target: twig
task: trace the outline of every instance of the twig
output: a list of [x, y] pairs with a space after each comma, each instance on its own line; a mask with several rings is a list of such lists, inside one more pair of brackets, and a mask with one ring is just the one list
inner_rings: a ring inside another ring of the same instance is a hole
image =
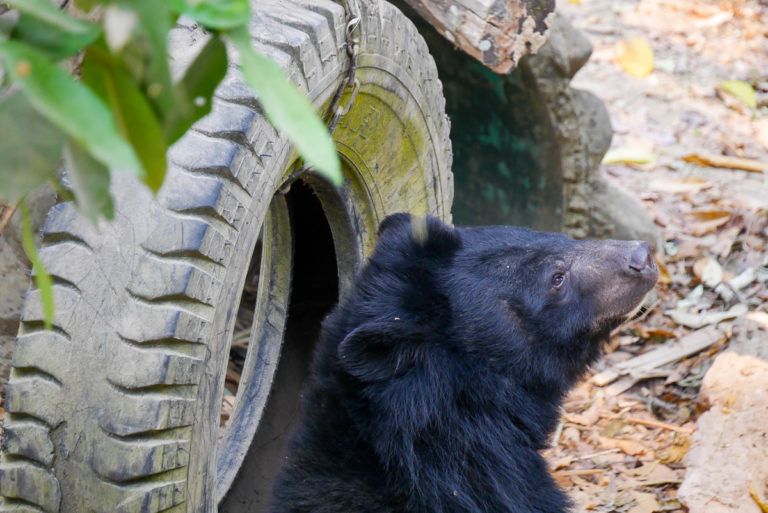
[[630, 394], [630, 396], [640, 401], [650, 410], [653, 405], [665, 411], [673, 413], [677, 411], [677, 407], [670, 403], [661, 399], [651, 396], [643, 397], [638, 394]]
[[631, 423], [635, 423], [645, 425], [651, 427], [655, 427], [669, 430], [682, 433], [689, 434], [693, 433], [693, 429], [674, 425], [658, 421], [652, 420], [648, 420], [632, 417], [627, 417], [627, 422]]
[[768, 507], [765, 503], [761, 501], [757, 493], [753, 487], [751, 483], [748, 485], [748, 490], [751, 497], [756, 503], [759, 507], [763, 513], [768, 513]]
[[551, 474], [558, 477], [563, 477], [583, 475], [595, 475], [604, 473], [607, 469], [577, 469], [573, 470], [556, 471]]
[[552, 442], [551, 447], [555, 448], [558, 446], [560, 437], [561, 437], [562, 431], [565, 423], [561, 420], [558, 424], [554, 434], [552, 438]]
[[613, 448], [593, 453], [578, 457], [573, 459], [573, 461], [580, 461], [594, 458], [595, 457], [601, 456], [614, 453], [621, 452], [620, 448]]
[[0, 219], [0, 236], [2, 234], [9, 223], [11, 219], [17, 208], [17, 205], [10, 207], [6, 207], [6, 211], [3, 214], [2, 219]]
[[641, 482], [639, 486], [646, 487], [651, 487], [668, 484], [681, 484], [683, 480], [679, 479], [666, 479], [668, 480], [648, 481]]

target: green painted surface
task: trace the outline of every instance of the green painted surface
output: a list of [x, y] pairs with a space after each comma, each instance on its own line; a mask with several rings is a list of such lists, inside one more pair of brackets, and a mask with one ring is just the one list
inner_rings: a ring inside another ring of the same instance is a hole
[[454, 210], [455, 222], [462, 224], [516, 224], [542, 229], [560, 229], [562, 213], [562, 182], [558, 147], [546, 106], [540, 98], [533, 78], [523, 65], [510, 75], [497, 75], [467, 56], [441, 44], [432, 44], [431, 49], [437, 60], [446, 98], [446, 110], [452, 121], [452, 134], [456, 188]]
[[548, 230], [562, 230], [563, 183], [557, 134], [550, 120], [549, 109], [538, 89], [535, 79], [523, 58], [518, 68], [508, 75], [498, 75], [456, 48], [430, 26], [416, 17], [401, 3], [396, 3], [415, 23], [426, 40], [437, 65], [446, 100], [446, 111], [451, 120], [451, 139], [454, 153], [453, 170], [455, 176], [454, 223], [468, 225], [497, 224], [513, 224]]

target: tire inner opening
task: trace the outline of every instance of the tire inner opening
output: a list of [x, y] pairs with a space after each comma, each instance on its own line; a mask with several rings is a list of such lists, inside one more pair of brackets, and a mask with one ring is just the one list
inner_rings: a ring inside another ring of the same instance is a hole
[[255, 305], [258, 297], [260, 272], [263, 246], [262, 241], [262, 236], [260, 235], [250, 262], [237, 314], [226, 373], [224, 394], [222, 398], [219, 435], [219, 441], [223, 438], [226, 425], [233, 410], [249, 345], [250, 333], [253, 325]]
[[[219, 513], [254, 513], [266, 511], [273, 482], [279, 468], [285, 445], [302, 412], [301, 393], [309, 375], [314, 347], [323, 320], [338, 300], [338, 271], [332, 233], [321, 204], [311, 187], [299, 180], [292, 185], [287, 197], [294, 242], [294, 260], [291, 292], [284, 340], [278, 365], [264, 412], [245, 459], [229, 491], [219, 505]], [[230, 365], [236, 368], [237, 361], [243, 362], [235, 346], [230, 357]], [[256, 261], [262, 245], [257, 244]], [[245, 289], [242, 302], [247, 302]], [[250, 282], [250, 270], [246, 288]], [[250, 302], [251, 312], [254, 302]], [[255, 268], [258, 274], [258, 263]]]

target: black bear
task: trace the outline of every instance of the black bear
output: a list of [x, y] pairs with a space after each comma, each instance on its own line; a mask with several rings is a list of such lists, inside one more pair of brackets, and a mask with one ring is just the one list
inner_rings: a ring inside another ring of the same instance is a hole
[[564, 235], [510, 227], [457, 228], [434, 219], [398, 214], [385, 219], [379, 230], [379, 241], [352, 290], [325, 321], [316, 354], [313, 374], [305, 399], [305, 415], [292, 440], [274, 491], [271, 510], [276, 513], [449, 513], [565, 512], [569, 501], [550, 476], [539, 451], [556, 425], [563, 395], [597, 357], [610, 332], [633, 313], [659, 277], [648, 243], [633, 241], [576, 241]]

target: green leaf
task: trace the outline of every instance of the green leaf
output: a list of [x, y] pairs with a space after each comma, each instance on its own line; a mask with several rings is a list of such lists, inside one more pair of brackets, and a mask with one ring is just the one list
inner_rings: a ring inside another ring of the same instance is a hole
[[756, 94], [753, 88], [749, 83], [738, 80], [725, 80], [720, 83], [721, 89], [737, 98], [748, 107], [755, 110], [757, 107]]
[[183, 135], [191, 126], [194, 122], [210, 112], [214, 90], [224, 77], [227, 69], [227, 59], [226, 48], [222, 40], [217, 36], [213, 36], [203, 48], [187, 69], [183, 77], [175, 85], [178, 91], [177, 96], [190, 106], [190, 113], [186, 116], [181, 109], [176, 110], [166, 122], [164, 129], [166, 141], [171, 144]]
[[169, 4], [174, 11], [188, 16], [208, 29], [224, 30], [244, 26], [250, 21], [250, 11], [248, 0], [206, 0], [202, 1], [188, 0], [170, 0]]
[[100, 215], [110, 220], [114, 217], [114, 205], [109, 191], [110, 177], [109, 169], [95, 159], [80, 145], [70, 139], [65, 148], [64, 155], [67, 166], [67, 171], [73, 193], [80, 212], [87, 217], [95, 224]]
[[75, 7], [81, 11], [87, 13], [91, 11], [95, 6], [100, 5], [100, 0], [74, 0]]
[[122, 135], [130, 142], [137, 154], [146, 172], [144, 182], [156, 192], [162, 184], [167, 166], [166, 155], [167, 148], [161, 127], [153, 110], [125, 68], [108, 53], [102, 43], [90, 46], [84, 56], [82, 68], [82, 80], [110, 107]]
[[58, 26], [26, 13], [21, 15], [13, 33], [14, 39], [24, 42], [46, 53], [56, 61], [75, 54], [93, 41], [99, 34], [99, 26], [93, 25], [91, 31], [74, 33], [63, 30]]
[[0, 101], [0, 164], [0, 200], [7, 204], [15, 204], [27, 193], [41, 185], [46, 181], [55, 177], [55, 168], [61, 157], [65, 136], [60, 130], [37, 112], [21, 92], [17, 92]]
[[75, 35], [85, 35], [90, 34], [93, 40], [98, 34], [100, 30], [98, 26], [88, 21], [72, 17], [49, 0], [6, 0], [5, 3], [19, 10], [21, 13], [28, 14], [54, 27], [62, 32]]
[[29, 212], [26, 204], [23, 199], [20, 203], [20, 209], [22, 216], [22, 245], [26, 254], [33, 266], [33, 271], [36, 284], [40, 291], [40, 295], [43, 309], [44, 323], [46, 329], [51, 329], [54, 316], [54, 301], [51, 277], [39, 259], [34, 239], [31, 225]]
[[135, 77], [143, 80], [147, 96], [162, 120], [167, 119], [174, 110], [185, 107], [179, 105], [174, 93], [168, 60], [167, 43], [168, 34], [172, 26], [171, 14], [165, 1], [145, 0], [133, 0], [128, 4], [124, 4], [125, 8], [129, 6], [137, 13], [139, 21], [137, 27], [140, 41], [144, 51], [143, 60], [146, 64], [144, 75]]
[[241, 68], [245, 80], [258, 96], [268, 118], [275, 127], [282, 131], [291, 139], [297, 150], [307, 163], [323, 174], [334, 184], [340, 185], [342, 181], [340, 164], [333, 141], [327, 128], [314, 111], [312, 104], [286, 76], [281, 68], [270, 59], [255, 52], [251, 46], [251, 39], [246, 26], [227, 33], [240, 54]]
[[140, 177], [144, 177], [144, 171], [133, 149], [118, 131], [114, 117], [109, 110], [89, 88], [73, 79], [70, 75], [48, 60], [44, 54], [21, 43], [10, 40], [0, 44], [0, 58], [6, 70], [20, 87], [34, 107], [50, 121], [82, 145], [98, 160], [111, 168], [132, 171]]

